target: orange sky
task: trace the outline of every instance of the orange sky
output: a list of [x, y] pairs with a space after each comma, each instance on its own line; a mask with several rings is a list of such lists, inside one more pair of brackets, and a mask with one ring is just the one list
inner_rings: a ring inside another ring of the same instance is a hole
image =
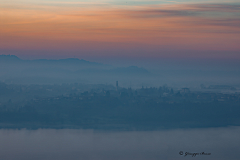
[[[120, 7], [104, 5], [89, 5], [86, 7], [75, 5], [38, 5], [29, 3], [23, 4], [7, 4], [2, 3], [0, 10], [0, 50], [2, 53], [7, 50], [66, 50], [85, 51], [93, 49], [99, 50], [99, 53], [91, 53], [91, 56], [102, 54], [102, 56], [110, 56], [115, 53], [103, 52], [109, 48], [112, 52], [121, 48], [134, 50], [142, 47], [146, 49], [150, 48], [157, 51], [150, 56], [147, 52], [145, 56], [160, 57], [165, 55], [160, 50], [170, 50], [213, 51], [226, 51], [225, 57], [240, 58], [240, 55], [227, 55], [228, 51], [240, 52], [240, 6], [234, 7], [224, 4], [217, 5], [197, 4], [181, 4], [149, 5], [124, 7]], [[131, 52], [133, 57], [138, 55], [137, 52]], [[128, 56], [129, 53], [123, 53], [123, 56]], [[171, 56], [179, 56], [177, 52]]]

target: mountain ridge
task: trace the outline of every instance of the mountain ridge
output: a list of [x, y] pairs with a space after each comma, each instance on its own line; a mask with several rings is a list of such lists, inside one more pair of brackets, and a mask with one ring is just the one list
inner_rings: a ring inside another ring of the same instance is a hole
[[13, 69], [19, 70], [21, 67], [21, 73], [24, 73], [28, 72], [32, 74], [33, 73], [44, 73], [44, 72], [48, 73], [52, 72], [56, 73], [57, 72], [61, 72], [83, 74], [92, 74], [97, 75], [95, 74], [120, 75], [125, 75], [123, 74], [130, 75], [149, 75], [150, 73], [149, 71], [144, 68], [135, 66], [123, 67], [115, 67], [110, 65], [102, 64], [100, 63], [87, 61], [83, 59], [74, 58], [58, 59], [43, 59], [25, 60], [21, 59], [18, 57], [14, 55], [0, 55], [0, 61], [2, 65], [11, 65], [11, 67], [15, 67]]
[[20, 58], [14, 55], [0, 55], [0, 60], [1, 62], [5, 62], [9, 63], [14, 62], [14, 63], [18, 62], [22, 63], [21, 62], [33, 63], [31, 62], [36, 63], [65, 63], [80, 64], [84, 64], [99, 65], [103, 65], [103, 64], [95, 62], [91, 62], [83, 59], [73, 58], [57, 59], [42, 59], [26, 60], [20, 59]]

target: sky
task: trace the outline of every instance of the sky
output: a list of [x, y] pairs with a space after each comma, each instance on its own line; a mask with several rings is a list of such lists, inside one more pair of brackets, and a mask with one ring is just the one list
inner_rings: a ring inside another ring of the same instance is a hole
[[240, 0], [177, 0], [173, 1], [163, 0], [10, 0], [0, 0], [0, 54], [14, 54], [24, 59], [51, 58], [55, 59], [72, 57], [103, 62], [107, 59], [143, 60], [154, 61], [161, 59], [217, 59], [240, 60]]

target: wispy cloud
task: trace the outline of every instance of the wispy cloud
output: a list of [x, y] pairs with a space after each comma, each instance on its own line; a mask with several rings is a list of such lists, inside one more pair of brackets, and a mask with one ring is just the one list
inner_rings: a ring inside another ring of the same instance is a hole
[[[0, 19], [0, 33], [5, 42], [0, 42], [0, 48], [29, 48], [33, 49], [40, 48], [68, 48], [78, 50], [77, 49], [99, 47], [99, 48], [130, 47], [135, 48], [138, 46], [148, 46], [157, 50], [160, 48], [169, 49], [173, 48], [177, 49], [208, 50], [229, 50], [240, 51], [240, 47], [238, 43], [240, 40], [240, 5], [230, 4], [174, 4], [135, 6], [118, 7], [113, 5], [109, 6], [102, 1], [98, 2], [90, 1], [87, 7], [82, 7], [87, 4], [84, 2], [69, 2], [74, 5], [40, 5], [32, 4], [15, 6], [15, 5], [1, 6]], [[78, 7], [77, 3], [83, 5]], [[63, 4], [68, 2], [62, 2]]]

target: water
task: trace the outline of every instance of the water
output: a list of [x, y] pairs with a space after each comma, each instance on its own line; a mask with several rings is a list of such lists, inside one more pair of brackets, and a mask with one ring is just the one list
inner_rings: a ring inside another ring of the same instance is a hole
[[[0, 129], [0, 159], [3, 160], [160, 160], [193, 159], [220, 160], [231, 159], [231, 160], [240, 159], [240, 127], [229, 127], [227, 128], [188, 129], [182, 129], [158, 131], [130, 131], [118, 132], [85, 130], [63, 129], [59, 130], [51, 129], [28, 130], [24, 129], [20, 130], [12, 130]], [[207, 153], [211, 153], [211, 155], [197, 155], [195, 158], [190, 155], [184, 156], [179, 154], [180, 151], [193, 153], [199, 153], [203, 152]]]

